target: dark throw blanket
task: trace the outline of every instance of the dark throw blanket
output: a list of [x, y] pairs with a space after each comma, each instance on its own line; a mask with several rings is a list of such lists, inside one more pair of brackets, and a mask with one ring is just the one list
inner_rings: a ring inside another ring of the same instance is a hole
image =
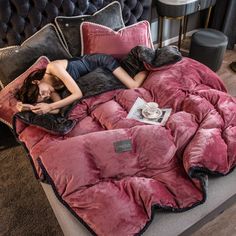
[[153, 49], [142, 46], [135, 46], [126, 57], [121, 60], [121, 66], [128, 72], [131, 77], [133, 77], [139, 72], [147, 69], [145, 65], [148, 65], [154, 67], [158, 67], [169, 64], [174, 63], [182, 59], [182, 56], [177, 47], [173, 46], [166, 46], [159, 49], [153, 50]]

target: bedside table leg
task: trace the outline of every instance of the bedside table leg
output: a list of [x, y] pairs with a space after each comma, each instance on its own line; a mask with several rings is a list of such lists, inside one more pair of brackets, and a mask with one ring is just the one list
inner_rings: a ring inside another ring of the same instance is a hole
[[184, 33], [183, 38], [184, 39], [186, 39], [186, 35], [188, 22], [188, 15], [187, 15], [185, 16], [184, 17], [184, 24], [183, 35]]
[[205, 24], [205, 28], [208, 28], [209, 21], [212, 9], [212, 5], [210, 8], [209, 6], [207, 17]]
[[161, 48], [162, 47], [162, 43], [163, 31], [163, 23], [164, 17], [160, 16], [158, 18], [158, 37], [159, 39], [158, 40], [159, 44], [158, 42], [158, 47]]
[[183, 20], [184, 16], [179, 18], [181, 19], [180, 20], [179, 33], [178, 48], [180, 51], [182, 38], [183, 28]]

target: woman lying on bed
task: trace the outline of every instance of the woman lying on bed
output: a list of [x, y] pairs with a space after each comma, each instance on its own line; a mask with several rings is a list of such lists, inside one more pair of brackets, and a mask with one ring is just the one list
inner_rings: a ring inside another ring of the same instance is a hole
[[[17, 108], [19, 111], [30, 110], [37, 114], [58, 113], [62, 107], [69, 105], [83, 96], [81, 90], [75, 81], [80, 77], [94, 70], [99, 67], [105, 68], [112, 72], [127, 88], [139, 88], [147, 76], [148, 71], [142, 71], [135, 75], [134, 78], [130, 77], [128, 73], [120, 66], [116, 59], [109, 55], [101, 54], [91, 54], [76, 58], [72, 58], [68, 60], [57, 60], [49, 63], [45, 69], [38, 70], [33, 72], [25, 79], [24, 83], [17, 93], [16, 98], [22, 102], [17, 102]], [[72, 93], [67, 97], [62, 99], [57, 91], [63, 88], [64, 86]], [[51, 100], [51, 104], [47, 102]]]

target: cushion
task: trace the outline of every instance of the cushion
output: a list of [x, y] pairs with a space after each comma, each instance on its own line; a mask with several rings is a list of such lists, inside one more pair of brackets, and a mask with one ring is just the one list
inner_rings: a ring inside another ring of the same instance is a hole
[[116, 1], [109, 4], [105, 7], [95, 13], [96, 14], [90, 15], [86, 15], [70, 17], [59, 16], [55, 18], [55, 22], [64, 40], [65, 41], [72, 56], [80, 56], [81, 52], [80, 29], [80, 27], [81, 23], [85, 21], [97, 23], [112, 28], [113, 30], [117, 30], [124, 27], [125, 26], [123, 21], [121, 7], [119, 2]]
[[56, 27], [51, 24], [48, 24], [39, 31], [35, 33], [35, 34], [25, 41], [19, 46], [8, 47], [6, 48], [0, 49], [0, 79], [4, 86], [5, 86], [14, 79], [21, 74], [28, 68], [41, 56], [45, 55], [51, 60], [62, 59], [71, 57], [65, 46], [63, 45], [62, 41], [59, 37]]
[[118, 59], [122, 58], [129, 53], [132, 48], [139, 45], [145, 46], [151, 48], [153, 48], [152, 38], [151, 40], [150, 26], [148, 21], [142, 21], [127, 27], [121, 29], [116, 32], [109, 28], [108, 27], [93, 23], [85, 22], [81, 23], [81, 38], [82, 46], [81, 53], [82, 55], [96, 53], [102, 53], [109, 54], [113, 56]]
[[21, 86], [26, 77], [33, 71], [37, 69], [41, 69], [46, 67], [46, 66], [49, 62], [48, 58], [44, 56], [40, 57], [38, 60], [22, 74], [19, 76], [0, 91], [0, 120], [4, 123], [8, 125], [10, 127], [12, 127], [12, 119], [15, 113], [17, 112], [16, 105], [17, 99], [16, 101], [15, 94], [16, 92]]

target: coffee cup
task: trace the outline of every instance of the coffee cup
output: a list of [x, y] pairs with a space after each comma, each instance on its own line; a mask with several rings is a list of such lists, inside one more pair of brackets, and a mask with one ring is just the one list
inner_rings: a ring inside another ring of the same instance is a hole
[[155, 114], [157, 112], [158, 108], [158, 104], [154, 102], [148, 102], [147, 104], [146, 102], [145, 108], [146, 112], [150, 114], [151, 115]]
[[149, 102], [147, 103], [146, 103], [142, 110], [142, 114], [145, 118], [152, 119], [159, 118], [162, 114], [162, 113], [161, 109], [158, 108], [158, 104], [154, 102]]

